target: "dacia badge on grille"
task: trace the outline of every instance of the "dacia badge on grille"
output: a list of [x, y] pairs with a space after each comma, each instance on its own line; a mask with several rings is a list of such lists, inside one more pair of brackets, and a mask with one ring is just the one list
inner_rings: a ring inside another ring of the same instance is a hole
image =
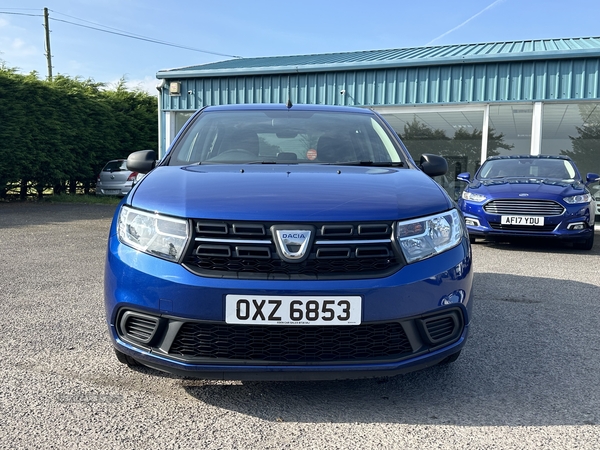
[[310, 252], [310, 249], [314, 235], [314, 228], [307, 226], [297, 226], [275, 225], [271, 227], [274, 238], [276, 247], [281, 259], [287, 262], [300, 262], [307, 258]]

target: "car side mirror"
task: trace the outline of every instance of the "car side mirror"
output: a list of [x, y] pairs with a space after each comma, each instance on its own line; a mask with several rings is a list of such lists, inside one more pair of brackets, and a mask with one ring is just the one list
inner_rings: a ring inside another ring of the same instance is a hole
[[586, 177], [587, 183], [587, 184], [592, 183], [599, 181], [600, 181], [600, 175], [595, 173], [588, 173]]
[[141, 173], [145, 174], [149, 172], [155, 167], [156, 163], [156, 152], [153, 150], [142, 150], [130, 154], [127, 159], [126, 165], [129, 171]]
[[457, 180], [462, 181], [468, 183], [470, 183], [471, 179], [471, 176], [469, 172], [465, 172], [457, 175]]
[[419, 166], [423, 172], [432, 177], [443, 175], [447, 173], [448, 169], [448, 164], [445, 158], [437, 155], [428, 154], [421, 155]]

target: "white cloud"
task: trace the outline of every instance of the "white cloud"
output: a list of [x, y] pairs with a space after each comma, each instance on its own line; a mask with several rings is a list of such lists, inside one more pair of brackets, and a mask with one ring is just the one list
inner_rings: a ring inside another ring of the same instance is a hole
[[[138, 90], [146, 92], [150, 95], [154, 96], [158, 95], [158, 91], [156, 87], [160, 81], [154, 77], [150, 76], [147, 76], [142, 79], [133, 79], [131, 80], [126, 77], [126, 81], [125, 85], [128, 90]], [[116, 79], [109, 82], [106, 85], [108, 89], [113, 89], [119, 84], [120, 80]]]
[[431, 45], [436, 41], [461, 28], [471, 21], [473, 20], [483, 13], [497, 4], [502, 2], [506, 0], [495, 0], [495, 1], [483, 9], [466, 20], [457, 26], [435, 38], [425, 45]]
[[19, 70], [27, 72], [37, 69], [36, 61], [39, 56], [42, 61], [44, 50], [26, 40], [28, 39], [19, 37], [27, 31], [1, 16], [0, 18], [0, 28], [3, 32], [0, 36], [0, 57], [5, 62], [8, 67], [15, 67]]
[[26, 56], [37, 55], [39, 51], [36, 47], [32, 45], [27, 43], [19, 38], [14, 38], [9, 43], [9, 48], [16, 53], [18, 53], [21, 57]]
[[148, 76], [141, 80], [128, 80], [126, 84], [128, 88], [132, 90], [136, 89], [144, 91], [153, 96], [155, 96], [159, 93], [156, 87], [159, 82], [159, 80], [154, 77]]

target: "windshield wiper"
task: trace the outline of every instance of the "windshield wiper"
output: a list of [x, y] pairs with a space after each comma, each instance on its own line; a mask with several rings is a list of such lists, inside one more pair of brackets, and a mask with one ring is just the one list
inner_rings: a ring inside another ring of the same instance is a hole
[[244, 164], [295, 164], [299, 164], [300, 163], [296, 160], [287, 160], [284, 159], [280, 160], [259, 160], [247, 162]]
[[396, 162], [384, 161], [360, 160], [352, 161], [330, 163], [324, 163], [322, 164], [327, 165], [362, 166], [387, 167], [404, 167], [404, 163], [401, 161]]

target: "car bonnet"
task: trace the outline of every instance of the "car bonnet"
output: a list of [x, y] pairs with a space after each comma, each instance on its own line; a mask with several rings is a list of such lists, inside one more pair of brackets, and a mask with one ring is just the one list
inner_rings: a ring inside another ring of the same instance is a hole
[[315, 165], [212, 165], [177, 167], [171, 166], [157, 167], [136, 186], [129, 200], [134, 207], [180, 217], [215, 219], [290, 221], [335, 221], [358, 220], [364, 221], [391, 220], [419, 217], [448, 210], [454, 205], [440, 186], [422, 172], [412, 169]]

